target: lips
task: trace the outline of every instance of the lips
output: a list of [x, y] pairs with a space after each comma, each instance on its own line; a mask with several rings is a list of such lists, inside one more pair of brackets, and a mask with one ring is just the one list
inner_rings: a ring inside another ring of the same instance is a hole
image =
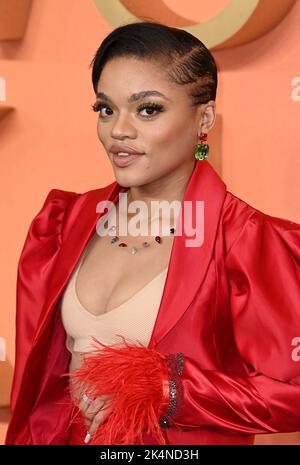
[[131, 147], [124, 145], [121, 146], [117, 145], [113, 145], [110, 150], [112, 153], [116, 154], [119, 152], [125, 152], [131, 154], [137, 155], [141, 155], [145, 152], [141, 152]]
[[118, 155], [114, 153], [112, 153], [113, 161], [117, 167], [124, 167], [129, 165], [139, 158], [140, 156], [140, 154], [131, 154], [126, 157], [124, 155], [123, 157]]

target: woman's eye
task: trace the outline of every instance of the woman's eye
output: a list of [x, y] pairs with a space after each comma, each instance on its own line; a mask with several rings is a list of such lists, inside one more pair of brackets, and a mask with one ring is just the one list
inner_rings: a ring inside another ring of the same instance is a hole
[[150, 111], [150, 115], [149, 113], [146, 113], [146, 117], [150, 117], [156, 114], [157, 113], [164, 111], [163, 106], [159, 104], [149, 103], [150, 104], [145, 104], [139, 107], [138, 110], [140, 111], [147, 110], [147, 112]]
[[100, 116], [103, 117], [101, 113], [101, 110], [104, 108], [110, 108], [107, 105], [100, 103], [97, 102], [92, 105], [92, 107], [93, 111], [98, 112], [100, 112]]
[[[146, 109], [147, 113], [143, 115], [141, 115], [146, 117], [146, 119], [156, 115], [156, 113], [164, 111], [162, 104], [150, 103], [148, 104], [144, 104], [139, 107], [138, 108], [138, 113], [142, 113], [140, 112]], [[95, 102], [92, 106], [93, 111], [98, 112], [100, 112], [100, 117], [103, 118], [110, 115], [103, 115], [101, 112], [102, 109], [108, 109], [111, 111], [110, 107], [103, 103]]]

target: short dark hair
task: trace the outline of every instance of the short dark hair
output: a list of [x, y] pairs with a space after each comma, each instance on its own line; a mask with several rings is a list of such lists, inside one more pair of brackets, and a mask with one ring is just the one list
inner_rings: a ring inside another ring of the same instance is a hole
[[113, 58], [126, 56], [149, 60], [153, 59], [155, 63], [159, 63], [171, 82], [181, 85], [188, 85], [193, 107], [194, 106], [216, 99], [217, 81], [217, 65], [211, 53], [203, 43], [193, 35], [182, 29], [167, 26], [156, 21], [139, 21], [120, 26], [113, 30], [101, 43], [90, 65], [92, 69], [92, 81], [95, 94], [97, 93], [97, 87], [100, 76], [105, 64]]

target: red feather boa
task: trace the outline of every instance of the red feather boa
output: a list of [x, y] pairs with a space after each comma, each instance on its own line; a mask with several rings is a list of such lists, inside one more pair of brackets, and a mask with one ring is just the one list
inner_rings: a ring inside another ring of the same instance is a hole
[[143, 444], [142, 435], [144, 431], [155, 436], [160, 444], [166, 444], [165, 438], [159, 423], [160, 416], [164, 414], [169, 404], [169, 373], [165, 355], [141, 345], [128, 344], [122, 336], [125, 346], [107, 346], [93, 338], [95, 345], [95, 350], [88, 354], [82, 353], [83, 359], [81, 367], [74, 372], [68, 374], [72, 379], [72, 385], [81, 392], [86, 392], [90, 398], [94, 399], [98, 397], [110, 397], [109, 406], [111, 412], [102, 421], [93, 435], [89, 444], [114, 444], [118, 445], [133, 444]]

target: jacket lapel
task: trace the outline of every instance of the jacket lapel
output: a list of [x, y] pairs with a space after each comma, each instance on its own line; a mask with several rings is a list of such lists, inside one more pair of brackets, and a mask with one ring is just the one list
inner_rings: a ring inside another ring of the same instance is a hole
[[[219, 219], [226, 193], [226, 187], [224, 183], [207, 161], [196, 162], [185, 190], [183, 201], [191, 200], [192, 209], [195, 213], [196, 200], [204, 201], [204, 241], [202, 245], [197, 247], [186, 247], [186, 240], [191, 239], [182, 227], [182, 235], [174, 237], [167, 276], [157, 316], [148, 347], [152, 348], [159, 343], [178, 321], [190, 305], [196, 293], [200, 288], [212, 255]], [[118, 200], [118, 194], [127, 190], [115, 182], [104, 188], [87, 192], [78, 198], [64, 226], [63, 238], [60, 253], [57, 260], [56, 268], [40, 318], [34, 344], [37, 344], [50, 323], [54, 307], [60, 298], [81, 255], [96, 230], [97, 220], [107, 212], [96, 213], [96, 206], [99, 201], [109, 200], [116, 204]], [[176, 228], [178, 232], [178, 222], [182, 214], [179, 214]]]
[[[202, 284], [210, 261], [212, 256], [219, 219], [226, 194], [226, 186], [211, 166], [207, 161], [195, 162], [194, 170], [186, 187], [182, 204], [186, 201], [191, 201], [192, 210], [195, 214], [196, 200], [204, 202], [204, 240], [201, 246], [193, 247], [187, 247], [186, 240], [192, 239], [187, 234], [183, 226], [181, 236], [175, 236], [171, 253], [168, 272], [160, 305], [149, 345], [150, 349], [159, 343], [176, 324], [188, 308]], [[179, 214], [178, 221], [181, 215]]]

